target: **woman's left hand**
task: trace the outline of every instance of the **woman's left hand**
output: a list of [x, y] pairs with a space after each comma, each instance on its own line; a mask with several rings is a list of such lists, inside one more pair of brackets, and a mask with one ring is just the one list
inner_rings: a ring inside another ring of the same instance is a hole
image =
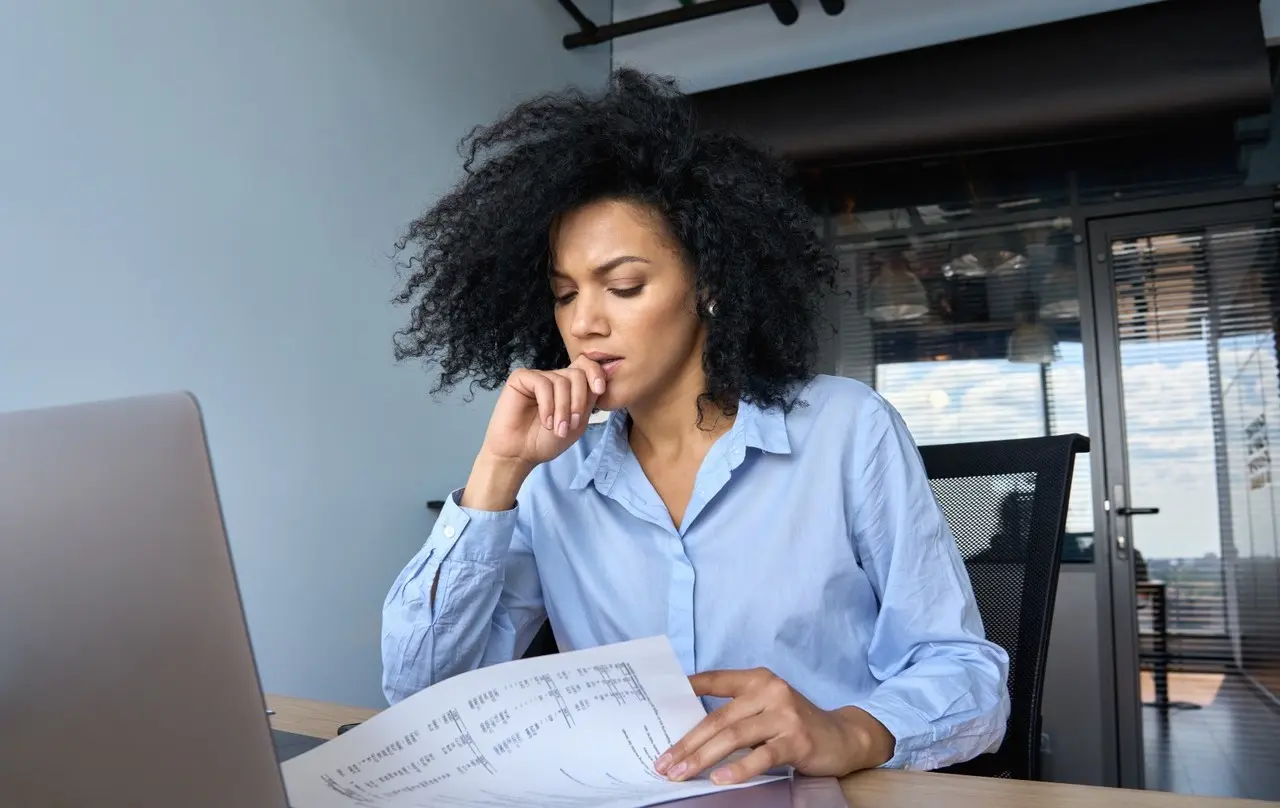
[[777, 766], [792, 765], [799, 774], [818, 776], [841, 776], [856, 770], [881, 765], [892, 757], [895, 741], [887, 729], [869, 714], [853, 706], [830, 711], [820, 709], [767, 669], [744, 671], [708, 671], [689, 677], [696, 695], [730, 698], [729, 702], [708, 715], [656, 762], [657, 771], [672, 780], [685, 780], [695, 776], [740, 749], [752, 749], [748, 754], [711, 772], [711, 780], [718, 784], [739, 783]]

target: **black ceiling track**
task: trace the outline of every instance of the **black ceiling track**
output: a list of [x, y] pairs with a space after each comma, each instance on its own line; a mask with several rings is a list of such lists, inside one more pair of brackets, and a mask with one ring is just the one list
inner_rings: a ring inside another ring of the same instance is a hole
[[[800, 12], [794, 0], [703, 0], [699, 2], [683, 2], [679, 8], [613, 23], [598, 25], [588, 18], [572, 0], [559, 0], [560, 4], [579, 26], [579, 31], [566, 35], [563, 39], [564, 47], [570, 50], [607, 42], [619, 37], [761, 5], [768, 5], [781, 25], [791, 25], [797, 21]], [[819, 0], [821, 6], [828, 15], [838, 15], [844, 10], [846, 0]]]

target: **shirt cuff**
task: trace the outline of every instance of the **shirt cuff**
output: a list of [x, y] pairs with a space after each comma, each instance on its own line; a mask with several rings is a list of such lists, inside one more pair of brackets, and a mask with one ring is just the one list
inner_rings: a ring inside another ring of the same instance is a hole
[[915, 709], [895, 695], [883, 692], [874, 693], [867, 699], [853, 705], [868, 713], [883, 725], [895, 740], [893, 755], [881, 768], [892, 769], [924, 769], [928, 768], [920, 753], [928, 748], [934, 738], [934, 730], [930, 723], [922, 719]]
[[519, 506], [504, 511], [485, 511], [462, 507], [460, 503], [464, 489], [459, 487], [446, 498], [429, 540], [433, 558], [443, 561], [447, 558], [451, 560], [477, 561], [490, 563], [503, 560], [507, 554], [516, 524]]

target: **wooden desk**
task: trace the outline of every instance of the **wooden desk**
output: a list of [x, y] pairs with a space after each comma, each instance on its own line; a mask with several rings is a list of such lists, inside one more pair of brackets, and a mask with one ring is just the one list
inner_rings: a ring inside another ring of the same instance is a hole
[[[949, 808], [1140, 808], [1274, 808], [1278, 803], [1172, 795], [1160, 792], [1097, 788], [1062, 784], [989, 779], [932, 773], [878, 770], [854, 774], [842, 779], [842, 789], [851, 808], [918, 808], [937, 805]], [[288, 697], [268, 695], [267, 706], [277, 712], [270, 720], [274, 729], [328, 739], [336, 736], [339, 725], [366, 720], [378, 711], [373, 709], [352, 707]]]

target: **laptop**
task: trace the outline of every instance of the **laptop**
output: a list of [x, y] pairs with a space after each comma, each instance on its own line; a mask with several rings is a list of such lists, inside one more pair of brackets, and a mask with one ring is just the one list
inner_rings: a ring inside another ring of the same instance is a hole
[[[324, 741], [271, 730], [238, 590], [197, 400], [189, 393], [175, 392], [0, 414], [0, 804], [33, 808], [227, 808], [288, 808], [279, 763]], [[680, 806], [760, 808], [845, 806], [834, 779], [797, 778], [754, 788], [680, 801]]]

